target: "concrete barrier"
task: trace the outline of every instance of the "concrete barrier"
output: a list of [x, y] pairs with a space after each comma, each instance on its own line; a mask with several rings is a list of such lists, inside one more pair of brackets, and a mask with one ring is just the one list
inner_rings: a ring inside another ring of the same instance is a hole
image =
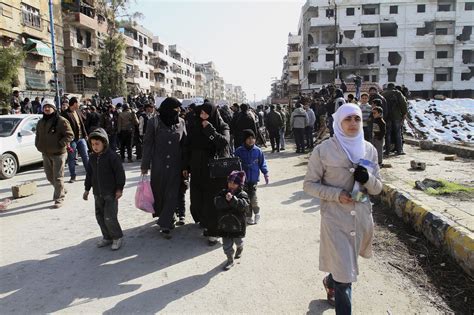
[[[446, 144], [433, 142], [430, 146], [432, 150], [441, 152], [449, 154], [454, 154], [460, 157], [467, 158], [474, 158], [474, 147], [468, 147], [452, 144]], [[427, 143], [421, 144], [420, 140], [413, 139], [411, 138], [405, 137], [404, 142], [408, 144], [420, 147], [424, 149], [428, 148]]]
[[423, 234], [427, 239], [437, 247], [441, 247], [449, 253], [467, 274], [474, 277], [474, 234], [463, 227], [448, 219], [415, 199], [407, 193], [389, 184], [384, 184], [382, 192], [377, 198], [384, 204], [394, 211], [401, 218], [418, 232]]

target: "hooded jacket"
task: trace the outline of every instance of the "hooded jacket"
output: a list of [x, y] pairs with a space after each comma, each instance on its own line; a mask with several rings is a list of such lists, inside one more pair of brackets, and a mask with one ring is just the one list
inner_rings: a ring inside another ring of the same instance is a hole
[[308, 124], [308, 116], [305, 110], [301, 107], [299, 107], [294, 110], [291, 115], [290, 120], [290, 127], [291, 129], [298, 128], [304, 128], [309, 125]]
[[259, 181], [260, 170], [264, 175], [268, 174], [268, 169], [266, 161], [264, 155], [262, 151], [258, 146], [254, 145], [252, 148], [248, 148], [245, 146], [239, 146], [233, 154], [241, 159], [242, 167], [246, 174], [246, 184], [251, 184], [256, 185]]
[[86, 168], [85, 190], [89, 191], [92, 186], [94, 195], [104, 196], [111, 195], [115, 196], [116, 191], [123, 191], [126, 179], [125, 172], [120, 158], [117, 153], [109, 149], [109, 143], [108, 136], [105, 130], [101, 128], [98, 128], [89, 134], [89, 142], [93, 139], [101, 138], [104, 143], [104, 149], [102, 152], [98, 153], [93, 152], [89, 158], [89, 162]]

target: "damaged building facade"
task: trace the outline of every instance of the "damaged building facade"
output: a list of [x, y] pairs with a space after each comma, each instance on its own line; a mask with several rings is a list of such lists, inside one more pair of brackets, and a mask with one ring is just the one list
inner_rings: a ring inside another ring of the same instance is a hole
[[382, 85], [391, 82], [408, 87], [414, 96], [431, 97], [436, 94], [443, 94], [453, 97], [473, 97], [474, 75], [474, 36], [471, 31], [474, 26], [474, 1], [439, 0], [435, 1], [414, 1], [396, 0], [368, 1], [330, 0], [308, 0], [302, 9], [298, 32], [300, 36], [301, 57], [299, 67], [301, 90], [319, 89], [323, 85], [334, 81], [334, 67], [337, 78], [350, 82], [353, 75], [358, 75], [366, 82], [373, 82]]

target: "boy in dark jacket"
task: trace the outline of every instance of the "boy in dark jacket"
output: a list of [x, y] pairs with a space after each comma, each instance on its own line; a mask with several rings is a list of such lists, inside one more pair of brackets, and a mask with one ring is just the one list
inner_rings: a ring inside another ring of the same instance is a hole
[[110, 150], [107, 133], [104, 129], [98, 128], [89, 135], [89, 141], [93, 152], [90, 157], [90, 161], [86, 169], [85, 190], [83, 197], [84, 200], [88, 200], [89, 190], [93, 188], [95, 203], [96, 218], [104, 238], [96, 244], [99, 248], [112, 244], [111, 249], [118, 250], [122, 244], [123, 233], [117, 218], [118, 208], [118, 200], [121, 198], [126, 179], [124, 169], [120, 158], [115, 151]]
[[[378, 154], [378, 164], [382, 167], [383, 157], [383, 149], [384, 139], [386, 131], [386, 124], [383, 118], [383, 110], [381, 106], [376, 106], [372, 108], [373, 123], [373, 127], [372, 143], [376, 149]], [[374, 100], [374, 104], [382, 103], [379, 99]]]
[[[223, 243], [223, 250], [227, 257], [227, 261], [223, 270], [229, 270], [234, 264], [234, 259], [240, 259], [243, 249], [243, 241], [246, 231], [246, 214], [249, 204], [249, 199], [247, 194], [242, 189], [245, 179], [245, 172], [241, 171], [234, 171], [228, 176], [227, 189], [222, 190], [214, 199], [215, 206], [218, 213], [218, 234], [222, 237]], [[234, 254], [234, 243], [236, 246], [235, 257]]]
[[[256, 193], [260, 172], [264, 174], [266, 184], [269, 184], [269, 177], [267, 164], [263, 152], [259, 147], [255, 145], [256, 140], [255, 133], [251, 130], [248, 129], [243, 131], [244, 139], [244, 143], [234, 152], [235, 156], [239, 157], [241, 161], [243, 170], [245, 171], [246, 179], [244, 189], [248, 195], [250, 200], [250, 206], [247, 215], [247, 224], [251, 225], [259, 223], [260, 217], [260, 210]], [[254, 213], [255, 218], [252, 217]]]

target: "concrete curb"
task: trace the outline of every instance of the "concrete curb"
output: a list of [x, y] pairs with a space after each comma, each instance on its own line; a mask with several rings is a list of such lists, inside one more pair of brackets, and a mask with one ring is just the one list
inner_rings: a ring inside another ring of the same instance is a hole
[[397, 215], [412, 226], [417, 232], [421, 233], [432, 243], [437, 247], [441, 247], [449, 253], [466, 273], [472, 277], [474, 276], [474, 234], [463, 227], [458, 225], [454, 222], [449, 220], [430, 208], [415, 199], [407, 193], [389, 184], [384, 184], [382, 192], [377, 198], [390, 208], [395, 211]]
[[[474, 157], [474, 148], [472, 147], [466, 147], [458, 145], [450, 144], [437, 143], [433, 142], [432, 144], [433, 146], [432, 150], [433, 150], [449, 154], [455, 154], [460, 157], [473, 159]], [[404, 142], [408, 144], [420, 147], [420, 140], [405, 137]]]

